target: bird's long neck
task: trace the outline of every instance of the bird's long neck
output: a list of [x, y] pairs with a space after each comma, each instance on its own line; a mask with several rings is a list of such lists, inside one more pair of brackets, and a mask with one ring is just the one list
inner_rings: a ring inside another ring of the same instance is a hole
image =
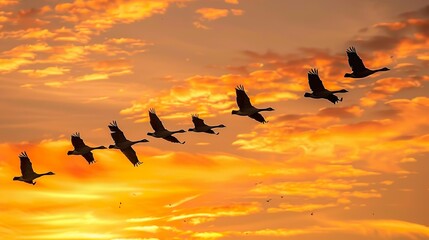
[[271, 111], [274, 109], [270, 108], [265, 108], [261, 109], [258, 109], [258, 111]]
[[51, 175], [53, 175], [49, 172], [45, 173], [39, 174], [37, 174], [38, 176]]
[[212, 126], [212, 128], [221, 128], [225, 127], [225, 126], [221, 124], [221, 125]]
[[148, 140], [144, 139], [140, 139], [142, 140], [135, 141], [135, 143], [146, 142]]
[[373, 70], [374, 72], [387, 71], [391, 69], [385, 67], [384, 68], [380, 68], [380, 69]]
[[331, 91], [331, 93], [334, 93], [332, 94], [337, 93], [343, 93], [348, 91], [344, 89], [340, 89], [342, 90]]
[[90, 149], [92, 150], [99, 149], [103, 149], [106, 147], [102, 146], [97, 146], [99, 147], [94, 147]]
[[177, 130], [179, 131], [173, 131], [170, 133], [174, 134], [177, 133], [181, 133], [185, 131], [182, 130]]

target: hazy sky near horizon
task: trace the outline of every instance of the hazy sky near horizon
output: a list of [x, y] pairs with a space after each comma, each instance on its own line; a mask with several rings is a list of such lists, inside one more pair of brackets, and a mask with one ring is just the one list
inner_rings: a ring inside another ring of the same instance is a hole
[[[429, 239], [428, 181], [429, 111], [429, 6], [426, 0], [299, 1], [285, 0], [76, 0], [64, 1], [0, 0], [0, 197], [0, 239], [114, 239], [118, 240], [209, 239], [244, 239], [255, 240], [278, 239], [304, 240], [311, 239]], [[151, 142], [134, 145], [142, 165], [135, 167], [117, 150], [94, 150], [97, 162], [90, 166], [81, 156], [66, 156], [67, 151], [72, 149], [69, 135], [78, 131], [89, 146], [108, 145], [112, 143], [107, 125], [114, 119], [130, 140], [146, 138]], [[175, 144], [146, 136], [151, 131], [147, 111], [154, 107], [167, 129], [174, 130], [192, 128], [191, 114], [197, 113], [210, 125], [225, 124], [219, 135], [186, 132], [175, 136], [186, 144]], [[334, 105], [328, 101], [303, 98], [304, 92], [308, 91], [307, 71], [316, 67], [326, 87], [330, 89], [345, 88], [344, 101]], [[234, 87], [242, 83], [255, 106], [273, 107], [275, 111], [262, 113], [270, 123], [261, 124], [249, 118], [230, 115], [236, 107]], [[345, 72], [350, 72], [345, 51], [350, 46], [354, 46], [369, 68], [389, 67], [391, 71], [378, 73], [364, 79], [343, 78]], [[18, 154], [26, 150], [36, 172], [54, 171], [57, 175], [40, 178], [35, 186], [11, 180], [20, 175]]]

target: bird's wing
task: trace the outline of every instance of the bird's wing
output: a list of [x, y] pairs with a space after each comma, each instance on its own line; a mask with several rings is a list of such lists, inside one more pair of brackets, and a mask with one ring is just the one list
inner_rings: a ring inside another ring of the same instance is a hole
[[137, 165], [141, 164], [141, 163], [138, 158], [136, 154], [136, 153], [132, 147], [127, 147], [129, 148], [121, 149], [121, 151], [128, 159], [134, 166], [139, 166]]
[[149, 111], [150, 123], [155, 132], [156, 131], [166, 130], [161, 121], [156, 114], [156, 113], [154, 109], [150, 109]]
[[339, 99], [336, 95], [332, 94], [328, 96], [327, 99], [331, 102], [335, 104], [339, 101]]
[[249, 98], [245, 92], [244, 87], [243, 85], [240, 85], [236, 87], [236, 100], [237, 104], [240, 109], [245, 109], [251, 107], [252, 107], [251, 103]]
[[251, 115], [248, 116], [253, 119], [254, 119], [259, 122], [264, 123], [268, 122], [264, 119], [264, 117], [259, 113], [255, 113]]
[[20, 160], [20, 165], [21, 171], [23, 178], [25, 178], [34, 174], [33, 167], [32, 169], [32, 164], [26, 152], [22, 152], [19, 156]]
[[80, 137], [80, 134], [77, 132], [72, 135], [71, 136], [71, 140], [72, 144], [76, 150], [77, 149], [78, 149], [86, 146], [84, 142]]
[[108, 126], [111, 132], [111, 136], [115, 143], [115, 144], [127, 141], [127, 140], [124, 134], [119, 128], [116, 121], [113, 121], [113, 122], [108, 125], [110, 126]]
[[358, 72], [366, 70], [366, 68], [362, 60], [357, 54], [356, 49], [353, 47], [349, 47], [346, 52], [348, 57], [348, 61], [350, 66], [351, 67], [353, 72]]
[[92, 152], [89, 152], [87, 153], [83, 155], [82, 155], [86, 160], [89, 164], [94, 163], [95, 161], [94, 157]]
[[199, 118], [198, 115], [192, 115], [192, 120], [195, 126], [195, 127], [199, 127], [206, 126], [206, 124], [205, 124], [203, 119]]
[[313, 92], [317, 92], [325, 90], [325, 88], [320, 78], [319, 79], [318, 70], [316, 69], [310, 69], [310, 71], [308, 73], [308, 79], [310, 87]]
[[171, 135], [167, 137], [164, 137], [165, 140], [175, 143], [179, 143], [183, 144], [184, 142], [183, 143], [181, 142], [175, 137]]

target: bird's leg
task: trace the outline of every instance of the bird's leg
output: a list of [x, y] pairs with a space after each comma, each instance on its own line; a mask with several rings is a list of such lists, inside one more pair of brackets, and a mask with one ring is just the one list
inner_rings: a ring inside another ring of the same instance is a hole
[[343, 98], [340, 98], [341, 103], [343, 100]]

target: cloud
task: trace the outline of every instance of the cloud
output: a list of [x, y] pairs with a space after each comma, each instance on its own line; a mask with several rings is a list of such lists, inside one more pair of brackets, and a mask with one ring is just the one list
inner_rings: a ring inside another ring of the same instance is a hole
[[209, 8], [201, 8], [197, 10], [196, 9], [196, 13], [200, 14], [203, 19], [211, 21], [228, 16], [229, 12], [229, 10], [227, 9]]

